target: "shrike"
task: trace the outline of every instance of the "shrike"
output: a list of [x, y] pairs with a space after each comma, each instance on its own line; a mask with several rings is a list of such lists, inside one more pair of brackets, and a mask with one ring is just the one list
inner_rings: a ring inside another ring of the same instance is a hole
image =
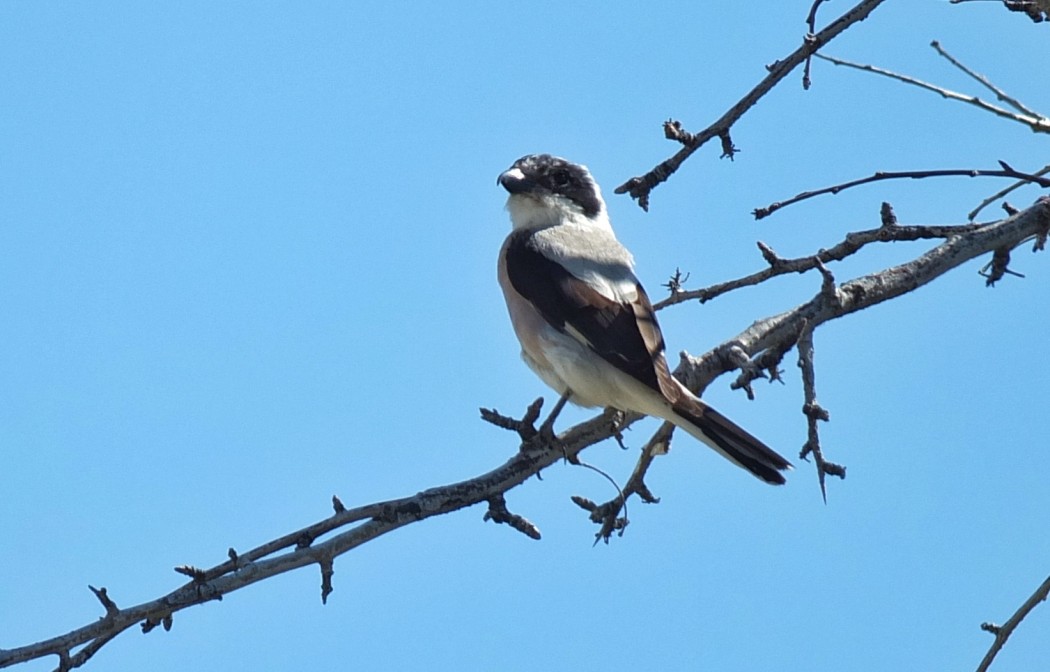
[[784, 484], [781, 471], [791, 468], [789, 462], [736, 424], [700, 400], [671, 375], [664, 355], [665, 344], [650, 301], [633, 270], [633, 256], [615, 238], [598, 185], [585, 167], [554, 156], [543, 154], [522, 157], [498, 177], [498, 181], [510, 194], [507, 205], [513, 227], [499, 254], [498, 276], [524, 360], [545, 383], [577, 405], [637, 412], [668, 420], [768, 484]]

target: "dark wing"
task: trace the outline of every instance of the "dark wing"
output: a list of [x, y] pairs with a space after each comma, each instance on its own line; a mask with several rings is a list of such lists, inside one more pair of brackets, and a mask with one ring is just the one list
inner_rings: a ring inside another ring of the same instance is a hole
[[636, 284], [636, 300], [629, 302], [616, 301], [606, 297], [572, 274], [561, 265], [537, 251], [529, 234], [522, 232], [511, 237], [506, 250], [506, 268], [508, 277], [516, 292], [535, 306], [550, 325], [586, 344], [612, 365], [674, 401], [679, 396], [678, 389], [672, 382], [663, 354], [665, 345], [651, 304], [641, 284]]

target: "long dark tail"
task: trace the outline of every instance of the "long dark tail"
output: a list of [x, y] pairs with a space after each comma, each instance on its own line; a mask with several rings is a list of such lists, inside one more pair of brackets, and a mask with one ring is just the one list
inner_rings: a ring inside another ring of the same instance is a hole
[[696, 398], [683, 397], [672, 407], [677, 417], [667, 419], [717, 451], [728, 459], [767, 483], [780, 485], [786, 482], [782, 471], [793, 468], [790, 462], [755, 437], [713, 408]]

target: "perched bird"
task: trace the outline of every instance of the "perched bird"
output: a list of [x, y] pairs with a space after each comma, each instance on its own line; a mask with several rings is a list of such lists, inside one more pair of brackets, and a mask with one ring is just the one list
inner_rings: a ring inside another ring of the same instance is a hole
[[524, 156], [499, 176], [498, 181], [510, 194], [507, 203], [513, 230], [503, 244], [499, 257], [498, 275], [515, 332], [521, 344], [523, 359], [546, 384], [578, 406], [605, 407], [657, 417], [671, 422], [768, 484], [784, 484], [783, 472], [791, 463], [694, 395], [671, 375], [664, 355], [665, 344], [650, 301], [634, 272], [632, 254], [616, 239], [598, 186], [586, 167], [546, 154]]

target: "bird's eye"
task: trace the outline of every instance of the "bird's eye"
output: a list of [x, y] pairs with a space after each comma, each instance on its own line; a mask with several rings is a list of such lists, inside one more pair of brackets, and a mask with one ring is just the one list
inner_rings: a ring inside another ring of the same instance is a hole
[[568, 186], [571, 182], [571, 177], [568, 171], [563, 169], [559, 169], [552, 172], [550, 176], [553, 186], [560, 188]]

